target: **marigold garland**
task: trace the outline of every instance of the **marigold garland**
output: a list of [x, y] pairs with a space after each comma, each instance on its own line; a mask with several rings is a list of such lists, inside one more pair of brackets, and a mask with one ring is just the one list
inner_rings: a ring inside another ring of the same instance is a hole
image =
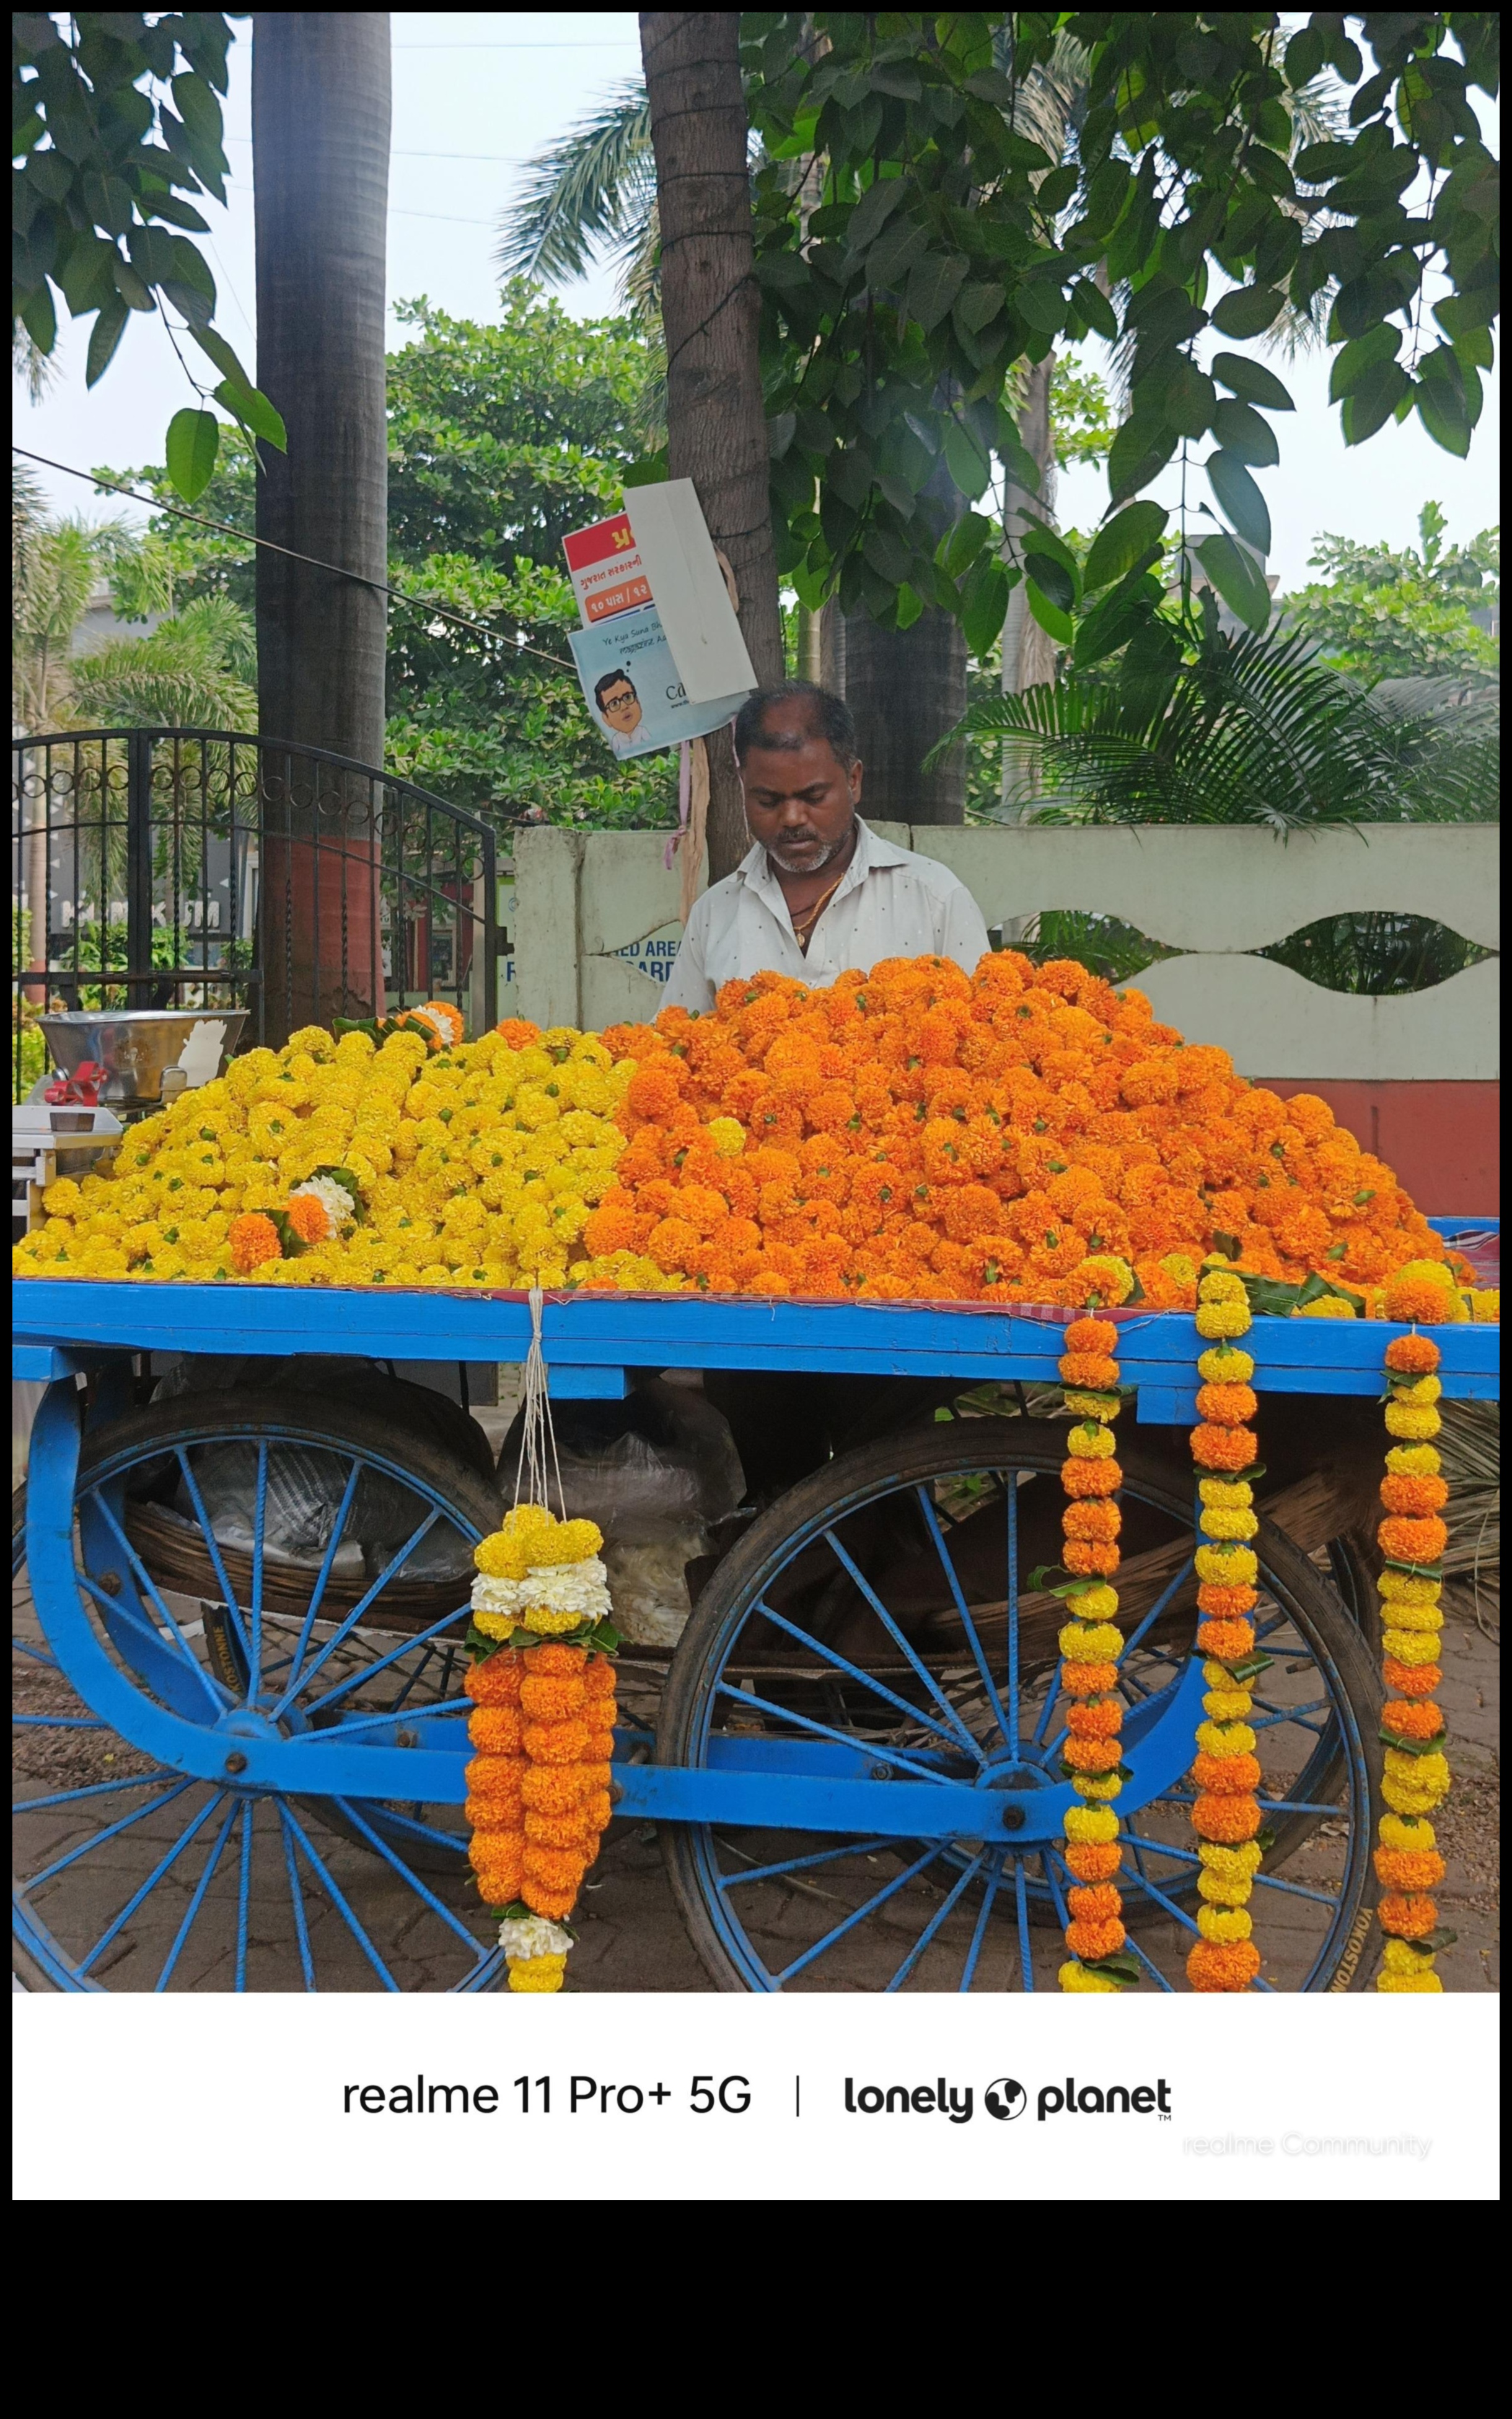
[[526, 1994], [560, 1991], [573, 1935], [566, 1923], [610, 1814], [609, 1774], [615, 1708], [614, 1646], [598, 1527], [589, 1520], [560, 1520], [540, 1505], [518, 1504], [476, 1549], [471, 1644], [475, 1659], [464, 1686], [474, 1705], [468, 1731], [476, 1753], [467, 1767], [469, 1854], [482, 1899], [499, 1911], [511, 1990]]
[[[1121, 1515], [1115, 1498], [1120, 1479], [1112, 1424], [1119, 1410], [1117, 1328], [1111, 1321], [1084, 1317], [1068, 1327], [1058, 1366], [1076, 1422], [1069, 1433], [1062, 1482], [1067, 1500], [1062, 1516], [1064, 1566], [1074, 1583], [1066, 1592], [1069, 1619], [1060, 1633], [1061, 1684], [1072, 1699], [1061, 1762], [1080, 1802], [1065, 1814], [1063, 1858], [1072, 1877], [1065, 1939], [1070, 1958], [1058, 1970], [1059, 1988], [1068, 1993], [1105, 1993], [1123, 1988], [1133, 1976], [1115, 1961], [1127, 1941], [1118, 1880], [1123, 1859], [1114, 1802], [1122, 1786], [1120, 1734], [1123, 1707], [1116, 1684], [1124, 1638], [1117, 1624], [1119, 1598], [1110, 1581], [1119, 1567]], [[1088, 1491], [1087, 1476], [1097, 1472], [1097, 1492]]]
[[1258, 1845], [1260, 1769], [1250, 1722], [1258, 1564], [1250, 1542], [1258, 1533], [1251, 1482], [1242, 1474], [1256, 1462], [1256, 1441], [1246, 1424], [1255, 1416], [1254, 1361], [1237, 1343], [1252, 1324], [1248, 1297], [1241, 1277], [1226, 1267], [1210, 1267], [1198, 1281], [1196, 1323], [1206, 1348], [1198, 1358], [1200, 1424], [1190, 1440], [1198, 1473], [1199, 1524], [1204, 1541], [1196, 1549], [1198, 1641], [1208, 1686], [1192, 1773], [1196, 1794], [1191, 1818], [1198, 1841], [1198, 1938], [1187, 1956], [1187, 1977], [1196, 1992], [1243, 1992], [1260, 1970], [1248, 1904], [1261, 1855]]
[[[1435, 1951], [1452, 1936], [1440, 1934], [1434, 1891], [1446, 1871], [1430, 1817], [1451, 1786], [1449, 1765], [1441, 1749], [1446, 1726], [1434, 1694], [1442, 1676], [1438, 1656], [1442, 1582], [1439, 1564], [1448, 1533], [1440, 1514], [1449, 1496], [1437, 1448], [1440, 1349], [1430, 1337], [1413, 1332], [1393, 1338], [1384, 1353], [1388, 1394], [1385, 1422], [1391, 1443], [1380, 1494], [1386, 1516], [1377, 1529], [1384, 1564], [1378, 1585], [1382, 1601], [1383, 1670], [1388, 1694], [1381, 1720], [1386, 1754], [1375, 1869], [1383, 1892], [1377, 1907], [1386, 1943], [1375, 1988], [1392, 1994], [1441, 1994]], [[1453, 1314], [1425, 1271], [1414, 1268], [1387, 1288], [1387, 1316], [1408, 1322], [1423, 1318], [1439, 1325]]]

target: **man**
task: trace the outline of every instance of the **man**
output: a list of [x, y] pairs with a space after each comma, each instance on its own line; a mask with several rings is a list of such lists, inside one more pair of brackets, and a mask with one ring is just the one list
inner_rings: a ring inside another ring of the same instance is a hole
[[617, 759], [631, 755], [641, 743], [638, 736], [644, 716], [637, 691], [627, 673], [617, 669], [600, 677], [594, 687], [594, 701], [604, 724], [604, 734]]
[[949, 957], [969, 973], [989, 948], [983, 917], [969, 891], [944, 865], [880, 840], [856, 814], [864, 779], [852, 717], [844, 702], [811, 683], [792, 682], [750, 697], [736, 716], [733, 740], [752, 847], [733, 874], [710, 888], [694, 905], [668, 985], [667, 1003], [688, 1009], [708, 1009], [722, 983], [773, 969], [823, 984], [850, 968], [867, 969], [885, 958], [931, 954]]

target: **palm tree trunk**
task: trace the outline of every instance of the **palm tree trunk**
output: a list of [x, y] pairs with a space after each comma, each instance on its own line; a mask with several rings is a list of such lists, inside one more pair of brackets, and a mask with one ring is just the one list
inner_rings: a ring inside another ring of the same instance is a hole
[[[253, 101], [259, 383], [282, 411], [289, 438], [286, 456], [266, 448], [257, 485], [257, 536], [358, 574], [347, 578], [259, 548], [256, 568], [259, 718], [264, 734], [381, 765], [384, 747], [385, 597], [363, 581], [386, 579], [387, 512], [384, 327], [391, 67], [387, 12], [258, 12], [254, 21]], [[266, 1039], [311, 1019], [372, 1011], [382, 1005], [378, 873], [381, 835], [367, 784], [348, 785], [296, 756], [270, 761], [261, 882]]]
[[[760, 301], [754, 274], [746, 113], [738, 57], [739, 15], [711, 12], [641, 12], [640, 24], [657, 178], [671, 476], [693, 479], [714, 543], [727, 555], [737, 585], [740, 623], [759, 683], [765, 686], [783, 679], [784, 661], [768, 496], [768, 450], [758, 353]], [[709, 739], [711, 780], [708, 838], [711, 881], [732, 872], [749, 843], [729, 736], [721, 732]]]
[[[1055, 472], [1050, 395], [1056, 356], [1053, 351], [1026, 372], [1025, 398], [1018, 415], [1019, 437], [1041, 471], [1040, 488], [1035, 494], [1011, 481], [1007, 485], [1005, 527], [1011, 535], [1021, 536], [1027, 525], [1026, 514], [1055, 521]], [[1029, 611], [1022, 581], [1011, 594], [1001, 642], [1001, 688], [1004, 695], [1016, 694], [1055, 678], [1055, 644]], [[1010, 742], [1003, 749], [1002, 793], [1005, 814], [1017, 821], [1023, 812], [1025, 785], [1033, 777], [1033, 751]], [[1004, 938], [1012, 941], [1023, 937], [1016, 918], [1014, 932]]]

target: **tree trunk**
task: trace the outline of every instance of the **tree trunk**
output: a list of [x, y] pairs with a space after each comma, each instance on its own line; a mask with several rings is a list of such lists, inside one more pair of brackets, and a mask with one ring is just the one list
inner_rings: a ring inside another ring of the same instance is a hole
[[[265, 735], [382, 766], [387, 599], [363, 580], [385, 580], [387, 561], [387, 450], [384, 338], [387, 189], [391, 115], [390, 20], [386, 12], [260, 12], [255, 17], [253, 75], [258, 381], [285, 419], [288, 454], [261, 448], [257, 535], [358, 575], [347, 578], [259, 548], [256, 565], [259, 720]], [[265, 848], [260, 878], [266, 1039], [333, 1014], [369, 1014], [384, 1006], [379, 929], [380, 824], [370, 783], [345, 780], [293, 753], [265, 760]]]
[[[1006, 528], [1011, 535], [1021, 537], [1027, 526], [1026, 514], [1055, 522], [1055, 464], [1049, 394], [1056, 355], [1052, 352], [1026, 372], [1025, 399], [1018, 417], [1020, 438], [1041, 472], [1037, 495], [1010, 481], [1006, 495]], [[1056, 672], [1055, 643], [1028, 610], [1025, 585], [1021, 582], [1011, 594], [1001, 642], [1001, 690], [1007, 696], [1053, 680]], [[1032, 778], [1032, 751], [1026, 754], [1021, 743], [1009, 743], [1003, 748], [1002, 795], [1005, 814], [1016, 821], [1023, 812], [1025, 783]]]
[[862, 613], [843, 617], [845, 696], [856, 720], [864, 769], [863, 810], [870, 819], [930, 824], [961, 824], [964, 815], [964, 749], [959, 743], [925, 772], [922, 759], [965, 713], [967, 655], [964, 631], [951, 614], [931, 608], [906, 630], [885, 630]]
[[[740, 622], [758, 681], [763, 686], [781, 682], [785, 670], [768, 495], [768, 447], [758, 354], [760, 299], [754, 274], [747, 121], [738, 56], [739, 15], [712, 12], [642, 12], [640, 24], [656, 170], [661, 251], [661, 298], [666, 344], [670, 475], [692, 478], [714, 542], [728, 557], [738, 590]], [[749, 844], [730, 737], [719, 732], [709, 738], [711, 782], [708, 838], [711, 882], [732, 872]]]

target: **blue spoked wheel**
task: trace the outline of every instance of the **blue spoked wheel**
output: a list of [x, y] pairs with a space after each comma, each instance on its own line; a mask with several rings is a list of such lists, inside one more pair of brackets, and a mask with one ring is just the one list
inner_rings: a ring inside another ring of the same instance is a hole
[[30, 1574], [37, 1611], [22, 1604], [13, 1936], [22, 1980], [61, 1989], [479, 1989], [498, 1980], [501, 1959], [466, 1865], [460, 1776], [466, 1753], [463, 1650], [473, 1543], [498, 1522], [498, 1502], [478, 1475], [437, 1445], [353, 1410], [306, 1402], [279, 1416], [253, 1396], [190, 1396], [129, 1415], [89, 1436], [77, 1464], [70, 1548], [68, 1502], [48, 1503], [72, 1478], [65, 1415], [39, 1421], [31, 1478]]
[[[1056, 1642], [1064, 1611], [1029, 1576], [1057, 1557], [1065, 1430], [1028, 1420], [949, 1421], [840, 1456], [765, 1512], [710, 1579], [679, 1646], [663, 1701], [656, 1761], [792, 1777], [903, 1781], [962, 1784], [984, 1795], [982, 1833], [923, 1837], [878, 1822], [872, 1835], [713, 1824], [663, 1826], [668, 1867], [691, 1935], [717, 1986], [733, 1990], [968, 1991], [1055, 1988], [1070, 1877], [1058, 1847], [1070, 1784], [1060, 1765], [1066, 1711]], [[1378, 1764], [1379, 1684], [1363, 1641], [1329, 1578], [1271, 1523], [1261, 1523], [1258, 1642], [1272, 1661], [1255, 1687], [1266, 1853], [1252, 1901], [1263, 1990], [1347, 1990], [1365, 1980], [1372, 1899], [1367, 1813]], [[1180, 1991], [1198, 1903], [1189, 1776], [1204, 1686], [1196, 1655], [1193, 1506], [1132, 1441], [1121, 1438], [1125, 1733], [1125, 1920], [1146, 1989]]]

